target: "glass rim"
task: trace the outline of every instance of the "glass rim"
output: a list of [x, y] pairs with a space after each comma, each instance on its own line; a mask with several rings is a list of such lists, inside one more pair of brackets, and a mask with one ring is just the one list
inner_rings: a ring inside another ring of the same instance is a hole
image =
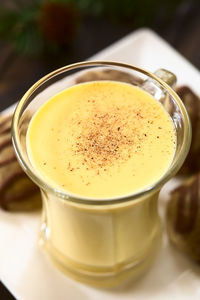
[[[41, 188], [48, 192], [52, 193], [65, 200], [86, 205], [105, 205], [118, 204], [134, 200], [145, 197], [149, 193], [159, 190], [178, 170], [181, 166], [188, 153], [190, 146], [192, 134], [190, 120], [186, 109], [181, 100], [174, 90], [165, 82], [153, 73], [133, 65], [120, 62], [99, 60], [95, 61], [87, 61], [79, 62], [64, 66], [51, 72], [44, 76], [31, 86], [21, 99], [18, 104], [15, 110], [12, 122], [12, 140], [16, 155], [22, 168], [31, 179], [35, 183]], [[175, 163], [171, 166], [169, 168], [160, 179], [150, 186], [135, 193], [131, 193], [127, 195], [117, 197], [101, 198], [89, 198], [76, 194], [71, 193], [67, 191], [65, 192], [56, 188], [51, 186], [39, 177], [30, 169], [23, 156], [21, 149], [21, 144], [18, 132], [18, 124], [24, 108], [29, 98], [36, 90], [50, 79], [65, 72], [83, 67], [89, 67], [89, 66], [93, 67], [97, 66], [101, 66], [121, 67], [139, 72], [157, 81], [160, 85], [166, 89], [176, 102], [183, 116], [185, 128], [182, 144], [179, 156]]]

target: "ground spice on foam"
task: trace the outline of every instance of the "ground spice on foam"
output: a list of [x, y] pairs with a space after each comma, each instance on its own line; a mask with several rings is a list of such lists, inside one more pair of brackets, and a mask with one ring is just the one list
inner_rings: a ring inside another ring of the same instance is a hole
[[[137, 152], [140, 148], [139, 144], [143, 138], [137, 124], [136, 120], [144, 118], [143, 117], [140, 111], [135, 111], [131, 106], [114, 106], [107, 112], [100, 110], [94, 106], [89, 116], [85, 119], [80, 120], [74, 119], [74, 124], [82, 129], [76, 138], [76, 142], [72, 148], [74, 155], [78, 155], [81, 157], [82, 165], [88, 170], [92, 169], [96, 170], [98, 175], [99, 171], [105, 171], [118, 161], [118, 162], [122, 163], [130, 159], [132, 151]], [[70, 164], [69, 167], [71, 170]]]

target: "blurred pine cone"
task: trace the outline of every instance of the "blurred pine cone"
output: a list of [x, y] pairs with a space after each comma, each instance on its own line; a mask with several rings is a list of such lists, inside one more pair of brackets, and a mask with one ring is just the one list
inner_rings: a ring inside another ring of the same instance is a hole
[[46, 39], [59, 45], [65, 45], [69, 44], [74, 37], [76, 33], [78, 25], [78, 18], [79, 20], [78, 12], [76, 8], [73, 4], [69, 3], [62, 3], [46, 2], [41, 6], [39, 22], [40, 29], [42, 33]]

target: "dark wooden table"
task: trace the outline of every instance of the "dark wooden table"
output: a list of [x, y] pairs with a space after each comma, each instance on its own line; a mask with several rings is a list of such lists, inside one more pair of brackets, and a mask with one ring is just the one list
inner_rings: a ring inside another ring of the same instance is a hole
[[[119, 39], [133, 30], [132, 26], [125, 24], [114, 24], [104, 19], [87, 19], [82, 25], [69, 53], [62, 61], [58, 60], [52, 63], [48, 63], [42, 59], [30, 58], [25, 57], [19, 54], [14, 53], [11, 47], [0, 40], [0, 112], [4, 109], [19, 100], [28, 88], [42, 76], [49, 72], [57, 67], [74, 62], [83, 60], [87, 58]], [[151, 27], [154, 30], [191, 62], [196, 68], [200, 69], [200, 0], [187, 0], [182, 2], [174, 13], [173, 18], [169, 23], [163, 24], [159, 18], [154, 23]], [[15, 299], [0, 282], [0, 300], [7, 300]]]

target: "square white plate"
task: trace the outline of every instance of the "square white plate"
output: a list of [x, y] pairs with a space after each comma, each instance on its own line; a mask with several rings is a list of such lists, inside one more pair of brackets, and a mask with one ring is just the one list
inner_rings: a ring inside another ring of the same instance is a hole
[[[168, 299], [180, 300], [191, 299], [195, 300], [200, 299], [200, 269], [172, 247], [169, 244], [166, 235], [164, 235], [162, 247], [151, 269], [139, 281], [132, 283], [131, 281], [117, 288], [102, 290], [95, 289], [76, 282], [63, 275], [40, 251], [37, 244], [37, 234], [39, 227], [40, 217], [40, 213], [8, 213], [0, 210], [0, 277], [2, 281], [15, 296], [18, 300], [64, 300], [68, 299], [73, 300], [92, 300], [143, 299], [154, 300], [159, 299], [163, 300]], [[176, 74], [178, 78], [178, 85], [183, 84], [188, 84], [196, 93], [200, 94], [200, 73], [185, 59], [173, 49], [163, 40], [153, 32], [147, 29], [141, 29], [134, 32], [92, 57], [91, 59], [106, 60], [116, 60], [125, 62], [139, 66], [151, 71], [155, 70], [162, 67], [170, 70]], [[162, 218], [165, 204], [169, 194], [169, 190], [177, 183], [174, 179], [165, 186], [160, 195], [160, 211]], [[13, 106], [6, 111], [13, 111]]]

